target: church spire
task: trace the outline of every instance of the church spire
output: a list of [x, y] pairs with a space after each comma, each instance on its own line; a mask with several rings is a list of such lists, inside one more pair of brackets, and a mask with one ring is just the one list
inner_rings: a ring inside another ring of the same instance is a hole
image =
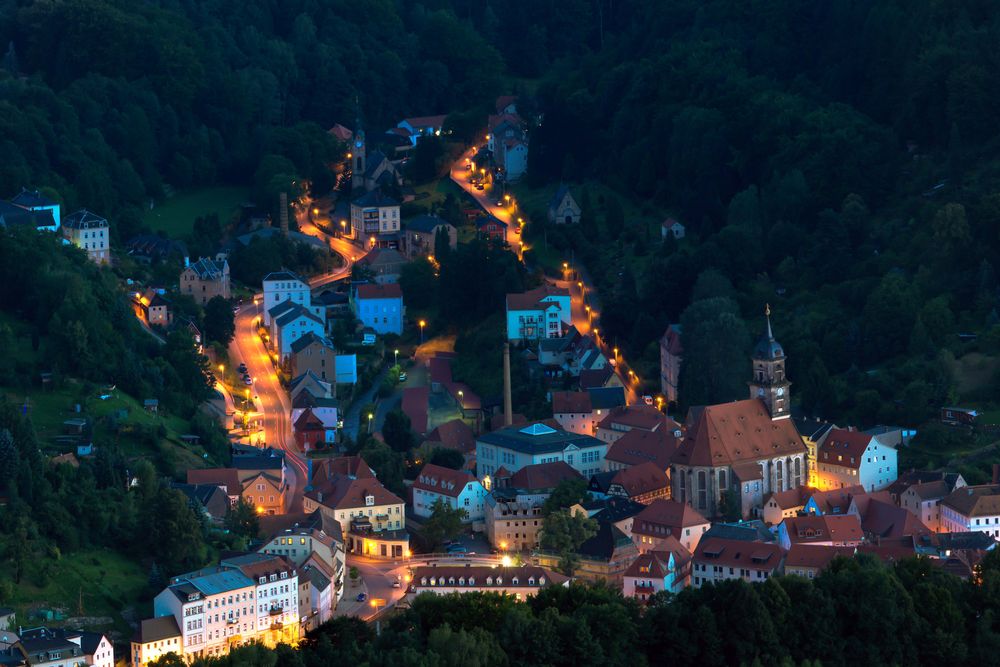
[[765, 312], [767, 327], [767, 336], [769, 340], [773, 340], [773, 336], [770, 319], [771, 310], [769, 304], [765, 304]]

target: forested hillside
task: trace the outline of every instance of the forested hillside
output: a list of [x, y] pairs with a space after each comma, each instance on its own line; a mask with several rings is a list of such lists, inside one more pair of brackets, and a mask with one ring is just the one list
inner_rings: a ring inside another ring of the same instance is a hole
[[[775, 327], [788, 352], [795, 397], [809, 412], [867, 424], [879, 421], [921, 422], [951, 399], [988, 404], [995, 382], [965, 382], [962, 359], [977, 353], [978, 375], [990, 377], [998, 349], [996, 256], [1000, 246], [1000, 190], [997, 166], [999, 28], [990, 2], [914, 3], [896, 0], [855, 3], [594, 0], [369, 2], [265, 1], [1, 0], [0, 44], [7, 45], [0, 74], [0, 195], [26, 185], [43, 186], [71, 207], [84, 205], [114, 218], [113, 233], [123, 239], [138, 230], [141, 208], [169, 188], [218, 183], [249, 185], [260, 203], [271, 206], [277, 191], [295, 192], [305, 179], [319, 192], [333, 184], [326, 164], [342, 150], [324, 130], [337, 121], [353, 126], [359, 104], [365, 125], [377, 133], [407, 114], [486, 112], [497, 93], [523, 93], [540, 124], [532, 131], [528, 185], [552, 187], [560, 181], [611, 186], [614, 194], [582, 195], [589, 211], [579, 229], [546, 231], [537, 219], [527, 236], [583, 261], [606, 298], [600, 324], [651, 382], [657, 357], [655, 341], [668, 322], [690, 321], [689, 349], [705, 331], [727, 331], [721, 355], [744, 357], [766, 302], [773, 302]], [[681, 400], [688, 404], [742, 396], [747, 368], [715, 363], [717, 378], [689, 370]], [[657, 217], [670, 213], [687, 226], [689, 236], [680, 244], [659, 242]], [[693, 300], [715, 299], [682, 317]]]

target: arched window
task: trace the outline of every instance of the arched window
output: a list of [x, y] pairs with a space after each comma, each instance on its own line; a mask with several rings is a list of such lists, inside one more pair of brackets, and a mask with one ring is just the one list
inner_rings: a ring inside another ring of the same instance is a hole
[[726, 471], [721, 469], [718, 473], [718, 484], [720, 492], [728, 489]]
[[687, 473], [687, 494], [684, 500], [690, 505], [694, 505], [695, 487], [694, 482], [693, 471], [689, 470]]
[[678, 498], [679, 502], [684, 503], [686, 499], [686, 476], [682, 471], [678, 476]]
[[774, 491], [779, 492], [784, 490], [783, 485], [783, 472], [784, 464], [783, 460], [779, 460], [775, 461], [775, 487]]
[[699, 471], [698, 474], [697, 494], [698, 500], [698, 509], [707, 509], [707, 476], [705, 471]]
[[795, 487], [801, 486], [801, 458], [794, 458], [794, 483]]

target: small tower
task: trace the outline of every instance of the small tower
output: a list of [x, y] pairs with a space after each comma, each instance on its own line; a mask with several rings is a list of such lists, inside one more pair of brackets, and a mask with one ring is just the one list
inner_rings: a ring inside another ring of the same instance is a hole
[[363, 190], [365, 181], [364, 174], [366, 166], [366, 152], [365, 135], [363, 130], [359, 104], [356, 99], [357, 110], [352, 148], [352, 187], [355, 196]]
[[769, 305], [765, 308], [766, 324], [766, 331], [756, 344], [752, 357], [753, 376], [749, 384], [751, 398], [758, 398], [764, 401], [773, 420], [790, 417], [790, 385], [785, 372], [785, 356], [782, 346], [774, 339], [770, 319], [770, 310]]

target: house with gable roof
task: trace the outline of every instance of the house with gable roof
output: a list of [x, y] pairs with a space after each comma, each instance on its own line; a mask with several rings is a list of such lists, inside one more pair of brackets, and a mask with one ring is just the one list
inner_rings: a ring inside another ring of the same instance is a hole
[[405, 118], [397, 124], [397, 127], [405, 131], [407, 134], [412, 146], [416, 146], [421, 137], [430, 136], [440, 136], [448, 114], [440, 114], [436, 115]]
[[601, 496], [612, 496], [626, 498], [638, 503], [647, 504], [657, 499], [666, 499], [670, 497], [670, 481], [665, 471], [653, 462], [644, 462], [617, 471], [601, 472], [590, 477], [589, 490]]
[[572, 324], [571, 297], [568, 289], [547, 285], [522, 293], [509, 293], [506, 298], [507, 339], [512, 342], [521, 341], [533, 341], [541, 339], [562, 337], [564, 333]]
[[43, 194], [38, 190], [30, 190], [22, 187], [21, 192], [11, 199], [9, 203], [22, 210], [33, 214], [31, 223], [39, 231], [48, 231], [57, 232], [61, 225], [61, 207], [59, 203]]
[[641, 553], [623, 574], [623, 595], [645, 601], [658, 592], [678, 592], [687, 585], [690, 577], [691, 553], [677, 542], [675, 538], [669, 537], [670, 545], [661, 550]]
[[864, 538], [861, 522], [858, 516], [851, 514], [846, 515], [800, 516], [784, 518], [778, 526], [778, 542], [787, 552], [792, 545], [801, 544], [854, 547], [860, 545]]
[[582, 479], [581, 475], [564, 461], [527, 465], [512, 475], [504, 469], [498, 470], [495, 476], [495, 485], [485, 499], [485, 531], [489, 542], [501, 550], [528, 550], [537, 548], [542, 521], [541, 507], [552, 492], [562, 481], [569, 479]]
[[216, 295], [228, 300], [231, 296], [230, 281], [230, 272], [228, 263], [225, 259], [220, 262], [213, 259], [202, 258], [188, 266], [181, 272], [179, 280], [181, 294], [190, 295], [198, 304], [203, 306]]
[[641, 552], [662, 550], [668, 537], [673, 537], [687, 550], [693, 552], [704, 534], [709, 530], [711, 523], [701, 514], [690, 506], [668, 499], [656, 499], [634, 518], [632, 529], [632, 536]]
[[465, 523], [482, 524], [485, 516], [485, 500], [487, 493], [481, 483], [469, 471], [458, 471], [428, 463], [420, 471], [412, 486], [412, 507], [415, 515], [424, 518], [429, 518], [432, 514], [436, 503], [441, 502], [454, 509], [463, 509], [466, 513]]
[[857, 430], [834, 428], [828, 435], [818, 449], [817, 457], [816, 486], [822, 490], [827, 490], [860, 484], [867, 491], [877, 491], [885, 489], [898, 478], [897, 449], [884, 444], [872, 435]]
[[579, 224], [581, 215], [581, 208], [566, 185], [560, 185], [549, 202], [548, 211], [548, 219], [551, 224]]
[[403, 320], [405, 312], [402, 290], [397, 283], [376, 284], [359, 284], [353, 289], [351, 304], [353, 312], [364, 327], [371, 328], [376, 334], [401, 334], [403, 330]]
[[942, 475], [942, 479], [913, 484], [908, 487], [899, 497], [899, 506], [911, 512], [924, 524], [935, 532], [941, 532], [942, 528], [941, 517], [941, 501], [948, 496], [956, 489], [966, 485], [960, 474]]
[[707, 584], [739, 578], [751, 583], [760, 583], [781, 572], [784, 560], [784, 553], [778, 544], [751, 542], [715, 537], [707, 537], [700, 542], [693, 556], [692, 585], [697, 588]]
[[955, 533], [975, 531], [984, 533], [996, 540], [1000, 540], [1000, 485], [995, 481], [990, 484], [968, 486], [957, 488], [940, 501], [940, 518], [942, 531]]
[[431, 256], [435, 254], [435, 245], [438, 233], [447, 235], [449, 247], [454, 250], [457, 246], [457, 229], [450, 223], [435, 215], [421, 215], [405, 223], [405, 233], [403, 247], [404, 252], [410, 259], [420, 256]]
[[486, 480], [503, 468], [513, 473], [528, 465], [564, 461], [588, 478], [602, 469], [607, 445], [594, 437], [558, 430], [540, 422], [523, 426], [509, 426], [477, 437], [477, 472], [487, 489], [492, 485]]
[[401, 228], [400, 203], [382, 191], [379, 186], [356, 198], [350, 205], [350, 217], [353, 236], [364, 248], [398, 246], [399, 233]]
[[321, 317], [316, 314], [312, 308], [288, 300], [271, 309], [270, 338], [270, 344], [283, 364], [290, 364], [293, 353], [293, 344], [308, 333], [315, 337], [323, 337], [325, 333], [325, 323]]

